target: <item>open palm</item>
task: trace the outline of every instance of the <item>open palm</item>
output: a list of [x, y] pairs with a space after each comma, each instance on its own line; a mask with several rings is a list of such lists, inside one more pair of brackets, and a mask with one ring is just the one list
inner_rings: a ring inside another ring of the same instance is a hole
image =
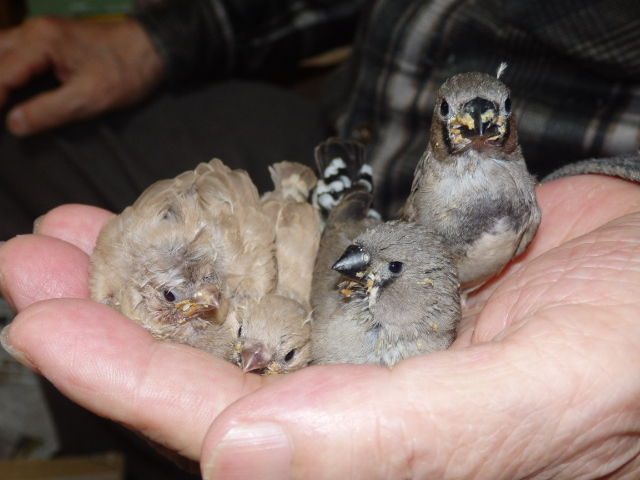
[[21, 360], [47, 377], [65, 394], [90, 410], [124, 424], [192, 461], [199, 461], [207, 478], [452, 478], [635, 478], [640, 470], [640, 306], [640, 212], [640, 186], [603, 176], [582, 176], [555, 181], [537, 189], [544, 216], [540, 231], [529, 250], [486, 286], [468, 298], [458, 340], [447, 351], [406, 359], [390, 369], [368, 365], [314, 366], [289, 375], [268, 378], [242, 374], [239, 368], [189, 347], [157, 341], [137, 325], [103, 305], [87, 300], [88, 254], [109, 212], [85, 206], [64, 206], [40, 220], [37, 235], [18, 237], [0, 247], [0, 270], [3, 293], [21, 312], [2, 339]]

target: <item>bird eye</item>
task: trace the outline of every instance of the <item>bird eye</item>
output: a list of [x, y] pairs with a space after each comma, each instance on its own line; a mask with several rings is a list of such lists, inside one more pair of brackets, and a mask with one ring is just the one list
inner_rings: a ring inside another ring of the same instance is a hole
[[443, 100], [440, 107], [440, 112], [442, 116], [447, 116], [449, 113], [449, 106], [446, 100]]
[[242, 326], [240, 326], [238, 330], [238, 334], [237, 332], [238, 337], [241, 337], [242, 335]]
[[403, 263], [401, 262], [393, 262], [389, 263], [388, 268], [391, 273], [397, 274], [401, 272], [403, 268]]
[[294, 349], [290, 351], [289, 351], [284, 358], [285, 362], [288, 362], [292, 360], [296, 352], [296, 350]]
[[511, 109], [511, 103], [510, 98], [506, 98], [504, 106], [505, 110], [506, 113], [510, 113]]
[[171, 303], [175, 302], [177, 297], [176, 296], [172, 291], [168, 290], [164, 290], [163, 294], [166, 301], [170, 302]]

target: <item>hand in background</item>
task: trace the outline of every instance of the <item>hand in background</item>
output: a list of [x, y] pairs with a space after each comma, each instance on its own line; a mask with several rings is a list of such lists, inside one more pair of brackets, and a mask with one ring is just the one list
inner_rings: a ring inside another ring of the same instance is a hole
[[60, 87], [37, 95], [17, 105], [9, 111], [6, 119], [7, 127], [15, 136], [26, 136], [75, 121], [87, 119], [116, 108], [134, 104], [151, 94], [160, 83], [164, 74], [164, 68], [162, 60], [144, 29], [134, 20], [122, 20], [106, 22], [52, 17], [38, 17], [17, 27], [0, 33], [0, 106], [6, 104], [11, 92], [25, 85], [40, 74], [51, 71], [61, 83]]
[[206, 478], [410, 478], [476, 479], [563, 478], [635, 478], [640, 470], [640, 381], [640, 360], [640, 212], [640, 186], [629, 182], [602, 176], [580, 176], [556, 181], [537, 189], [544, 220], [530, 249], [489, 285], [469, 298], [461, 334], [450, 350], [406, 359], [390, 369], [369, 365], [315, 366], [275, 378], [244, 374], [235, 366], [188, 347], [154, 340], [143, 329], [107, 307], [87, 300], [88, 252], [108, 213], [91, 207], [67, 206], [54, 210], [40, 221], [37, 235], [14, 238], [0, 248], [1, 291], [20, 312], [4, 336], [18, 358], [51, 380], [63, 393], [90, 410], [124, 424], [192, 460], [199, 460]]

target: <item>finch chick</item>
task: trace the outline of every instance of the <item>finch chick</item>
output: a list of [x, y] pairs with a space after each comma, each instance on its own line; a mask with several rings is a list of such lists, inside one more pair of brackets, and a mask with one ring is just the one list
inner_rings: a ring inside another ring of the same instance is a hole
[[257, 189], [244, 171], [228, 169], [220, 160], [215, 159], [175, 178], [157, 182], [147, 189], [134, 204], [112, 218], [101, 231], [91, 259], [90, 288], [92, 298], [109, 305], [143, 326], [157, 338], [175, 341], [201, 348], [221, 357], [229, 357], [233, 348], [234, 332], [224, 325], [231, 300], [238, 296], [261, 297], [274, 290], [277, 276], [274, 254], [275, 231], [271, 222], [261, 209]]
[[317, 198], [324, 196], [324, 209], [328, 214], [315, 267], [312, 292], [313, 317], [312, 326], [312, 363], [370, 363], [392, 366], [405, 357], [447, 348], [455, 338], [460, 312], [457, 272], [451, 253], [440, 237], [427, 227], [400, 221], [382, 223], [378, 216], [372, 213], [372, 182], [364, 163], [364, 149], [353, 142], [332, 139], [315, 149], [319, 171], [323, 172], [325, 189]]
[[346, 279], [324, 294], [330, 296], [335, 307], [327, 317], [314, 316], [312, 324], [312, 363], [370, 363], [390, 366], [407, 357], [448, 348], [455, 338], [457, 324], [460, 318], [460, 302], [456, 269], [452, 256], [440, 237], [426, 227], [401, 221], [392, 221], [369, 228], [355, 239], [332, 267]]
[[470, 291], [480, 286], [500, 271], [513, 258], [524, 252], [536, 233], [541, 217], [535, 194], [535, 180], [528, 172], [516, 133], [516, 120], [511, 108], [510, 92], [506, 86], [494, 76], [473, 72], [454, 76], [445, 82], [438, 93], [432, 121], [430, 142], [416, 169], [411, 193], [401, 213], [401, 219], [429, 226], [443, 236], [455, 255], [462, 291]]
[[292, 372], [308, 365], [310, 358], [310, 343], [311, 328], [309, 311], [296, 301], [279, 295], [266, 295], [257, 301], [249, 299], [235, 310], [237, 325], [236, 333], [237, 337], [232, 362], [237, 364], [246, 372], [253, 372], [267, 375]]

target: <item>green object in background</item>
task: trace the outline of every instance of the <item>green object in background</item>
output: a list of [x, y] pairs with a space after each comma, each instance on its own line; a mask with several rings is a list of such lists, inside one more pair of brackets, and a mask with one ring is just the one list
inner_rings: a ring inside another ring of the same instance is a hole
[[33, 16], [45, 14], [68, 16], [105, 15], [124, 14], [131, 13], [133, 0], [27, 0], [28, 15]]

